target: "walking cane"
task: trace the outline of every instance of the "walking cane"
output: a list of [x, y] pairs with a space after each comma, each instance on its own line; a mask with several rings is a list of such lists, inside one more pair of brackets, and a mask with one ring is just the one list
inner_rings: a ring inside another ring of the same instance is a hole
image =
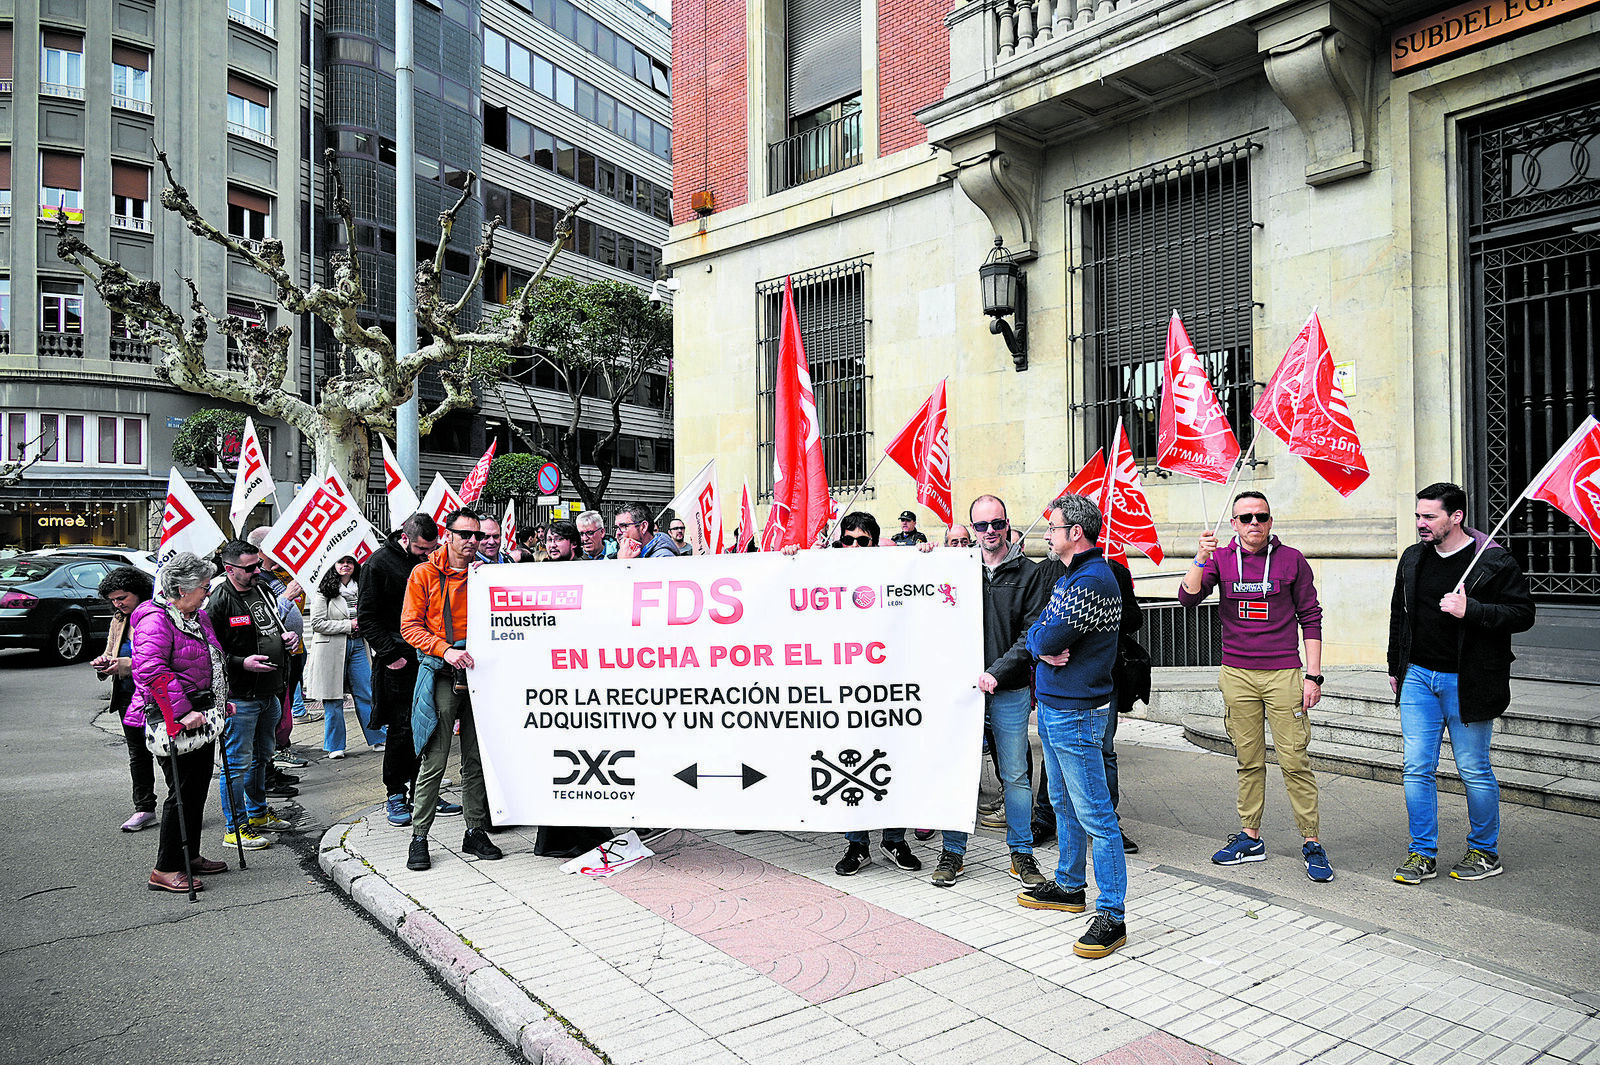
[[[222, 733], [231, 721], [224, 724], [224, 728], [218, 735], [217, 746], [222, 765], [225, 785], [229, 799], [228, 806], [232, 806], [232, 793], [231, 773]], [[240, 807], [234, 811], [235, 823], [235, 835], [240, 871], [247, 869], [242, 839], [244, 825], [248, 823], [247, 817], [241, 823], [242, 801]]]
[[178, 768], [178, 754], [174, 743], [169, 759], [171, 764], [172, 782], [171, 794], [175, 802], [179, 818], [180, 836], [183, 849], [185, 870], [189, 886], [188, 894], [190, 903], [197, 903], [198, 899], [194, 883], [186, 821], [181, 795], [182, 786]]

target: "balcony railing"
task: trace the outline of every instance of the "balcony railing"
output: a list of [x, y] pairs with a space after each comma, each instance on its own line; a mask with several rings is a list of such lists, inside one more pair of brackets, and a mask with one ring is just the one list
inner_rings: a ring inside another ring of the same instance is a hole
[[124, 229], [141, 232], [152, 232], [152, 225], [149, 219], [132, 216], [112, 215], [109, 220], [112, 228]]
[[40, 94], [82, 101], [85, 97], [85, 91], [83, 87], [50, 82], [41, 82], [39, 88]]
[[275, 136], [235, 122], [228, 122], [227, 127], [229, 133], [254, 141], [270, 148], [275, 148]]
[[84, 339], [81, 333], [41, 332], [38, 335], [37, 353], [42, 356], [49, 356], [83, 358], [84, 354]]
[[276, 39], [274, 28], [266, 23], [242, 12], [236, 11], [230, 7], [228, 11], [229, 20], [246, 27], [268, 38]]
[[0, 355], [9, 355], [11, 352], [11, 342], [9, 329], [6, 331], [0, 331]]
[[0, 93], [10, 94], [13, 90], [12, 85], [12, 79], [7, 78], [5, 79], [0, 79]]
[[1209, 602], [1194, 608], [1183, 608], [1174, 601], [1156, 602], [1146, 600], [1142, 602], [1144, 626], [1134, 637], [1149, 650], [1153, 665], [1177, 667], [1200, 666], [1219, 666], [1221, 662], [1221, 629], [1217, 603]]
[[4, 203], [0, 203], [0, 218], [7, 218], [11, 217], [12, 211], [12, 207], [11, 203], [8, 202]]
[[246, 352], [230, 341], [226, 350], [226, 366], [227, 370], [241, 373], [247, 371], [249, 362], [248, 356]]
[[144, 343], [130, 338], [113, 336], [109, 342], [109, 357], [113, 361], [149, 364], [153, 361], [150, 347]]
[[807, 130], [768, 146], [769, 193], [776, 193], [862, 163], [861, 113], [856, 113]]
[[112, 105], [117, 108], [148, 114], [153, 114], [153, 107], [150, 101], [113, 93], [112, 98]]

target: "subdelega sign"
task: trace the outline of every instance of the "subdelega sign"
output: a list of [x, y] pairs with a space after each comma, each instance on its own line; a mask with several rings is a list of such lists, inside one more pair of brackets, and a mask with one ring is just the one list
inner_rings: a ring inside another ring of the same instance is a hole
[[973, 550], [882, 551], [804, 551], [791, 558], [762, 554], [493, 566], [476, 569], [469, 584], [468, 647], [476, 663], [469, 676], [492, 817], [499, 824], [654, 826], [827, 831], [910, 826], [972, 829], [982, 728], [982, 569]]
[[1401, 73], [1502, 38], [1528, 30], [1542, 23], [1568, 17], [1600, 5], [1600, 0], [1471, 0], [1463, 4], [1404, 26], [1394, 32], [1391, 41], [1391, 64], [1393, 73]]

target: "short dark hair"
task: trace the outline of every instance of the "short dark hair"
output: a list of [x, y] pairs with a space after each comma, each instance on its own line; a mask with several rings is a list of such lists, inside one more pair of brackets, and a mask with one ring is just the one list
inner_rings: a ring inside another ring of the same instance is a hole
[[547, 535], [559, 539], [566, 540], [576, 546], [581, 547], [581, 538], [575, 522], [563, 519], [559, 519], [554, 521], [549, 525]]
[[863, 531], [869, 534], [875, 547], [881, 536], [880, 527], [875, 517], [868, 512], [856, 511], [844, 516], [840, 525], [841, 532], [848, 530]]
[[[536, 544], [542, 541], [546, 530], [544, 524], [527, 528], [519, 529], [516, 538], [517, 542], [523, 545]], [[564, 524], [572, 525], [575, 543], [577, 535], [575, 523], [569, 521]]]
[[225, 543], [220, 551], [220, 558], [225, 564], [236, 565], [244, 555], [259, 555], [263, 553], [262, 549], [246, 540], [236, 538]]
[[129, 592], [138, 596], [142, 602], [154, 598], [154, 580], [150, 575], [135, 567], [129, 566], [122, 566], [112, 569], [99, 583], [97, 590], [100, 597], [105, 598], [116, 592]]
[[1086, 538], [1092, 543], [1098, 543], [1102, 526], [1102, 518], [1098, 506], [1083, 496], [1074, 494], [1065, 494], [1052, 501], [1050, 508], [1051, 512], [1061, 511], [1065, 522], [1068, 526], [1077, 525], [1082, 527]]
[[1233, 503], [1236, 504], [1240, 501], [1246, 499], [1258, 499], [1265, 503], [1270, 507], [1266, 496], [1261, 492], [1253, 490], [1245, 490], [1237, 494], [1234, 498]]
[[629, 516], [627, 520], [644, 524], [652, 533], [655, 529], [651, 511], [641, 503], [629, 503], [618, 508], [615, 512], [613, 519], [625, 515]]
[[421, 540], [436, 540], [439, 536], [439, 528], [431, 515], [423, 512], [417, 512], [406, 518], [401, 527], [401, 531], [410, 541]]
[[1436, 482], [1418, 491], [1415, 496], [1419, 500], [1439, 501], [1447, 515], [1457, 512], [1465, 512], [1467, 508], [1467, 497], [1465, 491], [1458, 485], [1448, 482]]
[[447, 531], [451, 531], [452, 524], [460, 519], [465, 518], [478, 522], [482, 520], [476, 511], [466, 507], [462, 507], [451, 511], [444, 516], [444, 526]]

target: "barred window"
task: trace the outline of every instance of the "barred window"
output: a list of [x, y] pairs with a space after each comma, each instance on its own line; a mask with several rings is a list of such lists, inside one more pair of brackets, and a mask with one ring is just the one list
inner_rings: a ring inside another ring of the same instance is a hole
[[1166, 333], [1172, 310], [1179, 313], [1242, 448], [1248, 450], [1254, 432], [1250, 414], [1253, 403], [1251, 244], [1253, 227], [1249, 186], [1249, 154], [1261, 147], [1253, 135], [1065, 193], [1069, 275], [1077, 285], [1084, 319], [1075, 331], [1069, 324], [1069, 342], [1078, 345], [1087, 376], [1084, 401], [1072, 409], [1088, 411], [1090, 449], [1111, 440], [1118, 417], [1124, 422], [1136, 458], [1145, 474], [1154, 469]]
[[[865, 348], [868, 262], [860, 259], [834, 264], [792, 276], [795, 306], [815, 397], [828, 482], [832, 493], [852, 492], [867, 475], [872, 444], [867, 411], [870, 378], [866, 371]], [[776, 376], [781, 337], [784, 278], [777, 278], [757, 285], [758, 356], [757, 361], [758, 497], [763, 503], [772, 499]]]

